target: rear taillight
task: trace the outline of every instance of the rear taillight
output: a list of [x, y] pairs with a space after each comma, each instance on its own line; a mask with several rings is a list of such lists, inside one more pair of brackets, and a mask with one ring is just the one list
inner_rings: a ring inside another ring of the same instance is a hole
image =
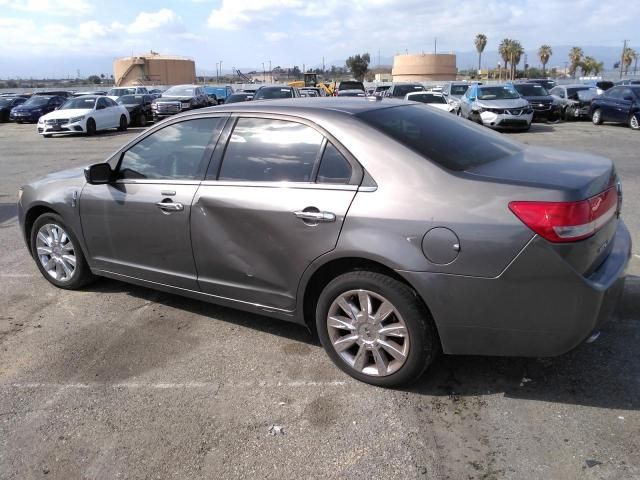
[[615, 186], [593, 197], [579, 202], [554, 202], [516, 201], [509, 203], [509, 208], [517, 217], [537, 234], [552, 242], [571, 242], [587, 238], [593, 235], [615, 215], [618, 207], [618, 192]]

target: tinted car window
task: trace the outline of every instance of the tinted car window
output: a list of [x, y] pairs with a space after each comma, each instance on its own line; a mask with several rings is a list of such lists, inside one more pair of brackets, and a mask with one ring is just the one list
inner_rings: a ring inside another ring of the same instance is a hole
[[468, 85], [451, 85], [450, 90], [450, 94], [460, 96], [464, 95], [467, 91], [469, 87]]
[[224, 118], [204, 118], [185, 121], [167, 126], [145, 138], [123, 154], [119, 171], [119, 177], [126, 179], [158, 179], [191, 180], [202, 178], [208, 162], [208, 157], [203, 154], [212, 141], [216, 139], [224, 123]]
[[344, 81], [339, 83], [338, 90], [355, 90], [353, 89], [365, 91], [364, 85], [362, 82], [354, 81]]
[[448, 169], [455, 170], [463, 170], [515, 154], [521, 151], [519, 146], [492, 132], [487, 132], [473, 125], [467, 125], [449, 114], [436, 112], [418, 105], [408, 105], [372, 110], [358, 115], [363, 121], [432, 161]]
[[99, 98], [96, 105], [96, 108], [106, 108], [108, 105], [106, 98]]
[[420, 102], [424, 103], [441, 104], [445, 104], [447, 103], [443, 96], [430, 93], [421, 93], [419, 94], [412, 95], [408, 97], [408, 100]]
[[395, 97], [404, 97], [407, 93], [424, 90], [423, 86], [417, 85], [399, 85], [394, 87], [392, 95]]
[[300, 123], [278, 120], [250, 118], [239, 118], [226, 149], [219, 176], [219, 180], [310, 182], [314, 165], [318, 156], [323, 136], [313, 129]]
[[330, 143], [328, 142], [324, 151], [318, 172], [317, 181], [319, 183], [326, 183], [345, 184], [349, 183], [352, 171], [351, 166], [341, 153]]
[[292, 89], [288, 87], [267, 87], [261, 88], [255, 93], [254, 100], [265, 99], [276, 99], [291, 98], [295, 95]]
[[520, 94], [524, 96], [544, 96], [549, 95], [547, 91], [542, 85], [534, 84], [515, 84], [514, 87], [516, 91]]

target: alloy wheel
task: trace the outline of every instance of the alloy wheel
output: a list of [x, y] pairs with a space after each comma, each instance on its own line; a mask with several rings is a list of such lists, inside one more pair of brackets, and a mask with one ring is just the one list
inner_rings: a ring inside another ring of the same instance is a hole
[[71, 280], [76, 270], [76, 259], [75, 248], [68, 234], [63, 228], [56, 224], [49, 223], [42, 226], [38, 231], [36, 241], [37, 256], [45, 272], [52, 278], [60, 282], [67, 282]]
[[640, 129], [640, 122], [638, 118], [638, 114], [633, 114], [630, 120], [630, 127], [635, 130], [636, 130]]
[[593, 112], [592, 120], [593, 124], [598, 125], [600, 124], [601, 113], [599, 109], [598, 109]]
[[374, 292], [366, 290], [351, 290], [340, 295], [334, 300], [329, 309], [326, 323], [331, 344], [342, 360], [357, 372], [372, 376], [387, 376], [399, 370], [406, 363], [410, 346], [409, 333], [404, 320], [394, 305], [384, 297]]

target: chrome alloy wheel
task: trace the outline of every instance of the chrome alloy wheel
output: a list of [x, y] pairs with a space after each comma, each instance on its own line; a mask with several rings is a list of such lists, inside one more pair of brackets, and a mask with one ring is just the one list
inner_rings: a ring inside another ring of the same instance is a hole
[[44, 224], [38, 231], [36, 239], [36, 244], [37, 254], [43, 268], [50, 277], [60, 282], [65, 282], [70, 281], [74, 274], [76, 269], [76, 261], [75, 248], [70, 238], [63, 228], [55, 224]]
[[640, 114], [635, 114], [631, 117], [630, 122], [630, 127], [635, 130], [636, 130], [640, 129], [640, 122], [638, 118], [638, 117]]
[[598, 110], [595, 110], [592, 117], [592, 122], [596, 125], [600, 125], [601, 113], [600, 109], [596, 109]]
[[379, 294], [366, 290], [352, 290], [341, 294], [330, 306], [327, 319], [327, 327], [332, 346], [345, 363], [360, 373], [373, 376], [387, 376], [399, 370], [404, 364], [408, 356], [410, 346], [408, 330], [402, 317], [393, 304]]

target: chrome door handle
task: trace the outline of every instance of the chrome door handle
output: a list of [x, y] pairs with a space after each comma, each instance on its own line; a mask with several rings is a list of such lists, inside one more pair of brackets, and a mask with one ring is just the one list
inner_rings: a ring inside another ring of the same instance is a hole
[[315, 222], [335, 222], [336, 218], [335, 214], [331, 212], [309, 211], [295, 211], [294, 214], [297, 218], [308, 221]]
[[162, 210], [166, 212], [170, 212], [183, 211], [185, 206], [181, 203], [167, 202], [157, 202], [155, 205]]

